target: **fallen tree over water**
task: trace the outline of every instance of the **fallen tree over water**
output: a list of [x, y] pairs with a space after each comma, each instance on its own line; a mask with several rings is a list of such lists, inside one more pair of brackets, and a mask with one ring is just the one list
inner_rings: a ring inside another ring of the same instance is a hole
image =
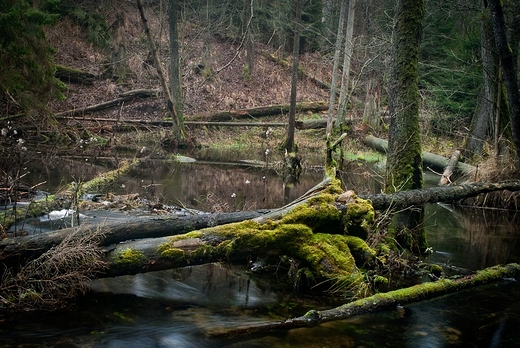
[[335, 308], [321, 311], [313, 310], [308, 311], [305, 315], [283, 321], [262, 323], [257, 325], [251, 325], [239, 328], [216, 330], [208, 333], [208, 337], [233, 337], [299, 328], [315, 326], [327, 322], [345, 319], [358, 315], [392, 308], [409, 303], [433, 298], [465, 289], [500, 280], [506, 277], [520, 276], [520, 264], [509, 264], [504, 266], [495, 266], [479, 271], [474, 274], [453, 280], [445, 279], [421, 284], [385, 293], [378, 293], [369, 297], [354, 301]]
[[[181, 216], [170, 215], [134, 218], [127, 221], [104, 225], [103, 229], [105, 237], [100, 243], [101, 247], [136, 239], [153, 238], [177, 235], [204, 228], [252, 219], [262, 223], [270, 219], [276, 220], [281, 218], [297, 206], [306, 202], [327, 189], [332, 182], [325, 179], [300, 198], [288, 206], [271, 210], [268, 215], [266, 211], [204, 214]], [[430, 188], [397, 192], [393, 194], [380, 194], [362, 195], [358, 198], [370, 201], [372, 206], [375, 210], [397, 209], [404, 209], [414, 205], [437, 202], [454, 203], [465, 198], [475, 196], [479, 194], [503, 190], [520, 191], [520, 181], [506, 181], [498, 183], [478, 183]], [[29, 259], [37, 257], [62, 241], [74, 229], [70, 228], [48, 233], [8, 239], [0, 240], [0, 263], [9, 266], [20, 264]], [[348, 203], [341, 201], [334, 201], [334, 207], [339, 211], [348, 212]], [[80, 228], [88, 231], [91, 227], [85, 226]]]

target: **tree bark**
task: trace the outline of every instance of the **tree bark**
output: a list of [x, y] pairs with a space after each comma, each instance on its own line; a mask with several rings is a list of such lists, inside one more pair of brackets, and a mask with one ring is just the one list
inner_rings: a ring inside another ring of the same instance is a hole
[[73, 83], [85, 85], [92, 85], [94, 80], [96, 79], [96, 76], [90, 73], [69, 67], [61, 65], [56, 65], [56, 70], [54, 74], [55, 77], [66, 83]]
[[178, 8], [179, 4], [178, 0], [170, 0], [168, 3], [168, 17], [169, 29], [170, 51], [170, 72], [169, 70], [170, 99], [172, 103], [171, 108], [173, 109], [172, 116], [174, 127], [172, 127], [173, 133], [178, 145], [184, 145], [184, 129], [183, 120], [184, 122], [183, 109], [182, 82], [180, 62], [179, 43], [177, 26], [178, 18]]
[[[284, 114], [289, 112], [291, 107], [290, 104], [276, 104], [278, 105], [273, 105], [258, 107], [247, 109], [241, 109], [221, 112], [213, 114], [209, 117], [209, 121], [229, 121], [235, 119], [250, 119], [256, 117], [268, 116]], [[301, 112], [308, 111], [321, 111], [326, 110], [327, 106], [324, 102], [301, 102], [296, 104], [296, 110]], [[204, 119], [208, 117], [196, 116], [194, 117], [190, 117], [191, 120]]]
[[167, 108], [172, 118], [173, 132], [179, 145], [184, 142], [183, 135], [183, 130], [181, 129], [181, 125], [177, 116], [175, 107], [170, 88], [167, 86], [165, 76], [163, 72], [162, 66], [158, 56], [156, 46], [149, 28], [147, 19], [146, 18], [141, 0], [137, 0], [137, 4], [140, 15], [147, 38], [150, 51], [154, 59], [154, 63], [162, 89], [163, 93], [167, 96]]
[[504, 82], [506, 89], [511, 124], [512, 136], [516, 154], [515, 158], [517, 165], [520, 160], [520, 93], [518, 88], [518, 84], [516, 70], [514, 65], [513, 54], [508, 44], [504, 16], [501, 1], [497, 0], [487, 0], [492, 14], [493, 29], [496, 45], [500, 59]]
[[[489, 10], [484, 7], [481, 22], [481, 53], [483, 73], [483, 88], [479, 95], [477, 103], [477, 107], [470, 126], [470, 132], [466, 141], [464, 154], [466, 158], [471, 158], [475, 156], [481, 156], [486, 138], [490, 135], [489, 131], [496, 119], [495, 115], [497, 111], [496, 106], [499, 97], [498, 88], [500, 83], [498, 77], [498, 58], [495, 51], [495, 44]], [[495, 128], [501, 125], [495, 124]]]
[[[62, 112], [56, 113], [55, 116], [56, 118], [60, 118], [68, 116], [74, 116], [87, 114], [118, 106], [125, 102], [132, 101], [139, 99], [158, 97], [160, 93], [158, 90], [149, 90], [139, 89], [125, 92], [120, 94], [118, 98], [112, 100], [82, 108], [70, 110]], [[113, 119], [114, 122], [118, 121], [117, 119]]]
[[402, 191], [391, 194], [379, 194], [359, 195], [360, 198], [369, 199], [372, 203], [374, 210], [382, 210], [392, 208], [399, 210], [407, 208], [416, 205], [422, 205], [426, 203], [442, 202], [447, 203], [455, 203], [466, 198], [476, 196], [480, 194], [503, 190], [516, 191], [520, 191], [520, 181], [505, 181], [496, 183], [475, 183], [460, 185], [445, 186]]
[[419, 123], [418, 67], [419, 55], [419, 49], [422, 33], [422, 25], [424, 14], [424, 0], [399, 0], [397, 7], [397, 19], [394, 29], [391, 83], [390, 89], [389, 108], [391, 117], [390, 122], [386, 174], [386, 189], [388, 193], [403, 190], [421, 188], [423, 183], [423, 174], [421, 152], [421, 133]]
[[349, 85], [350, 81], [349, 79], [353, 48], [353, 31], [355, 16], [355, 0], [349, 0], [348, 14], [346, 27], [344, 55], [342, 73], [340, 96], [339, 96], [337, 117], [336, 122], [337, 127], [341, 126], [345, 122], [345, 118], [348, 105]]
[[302, 7], [302, 0], [294, 0], [295, 8], [295, 18], [293, 26], [294, 34], [292, 65], [290, 102], [289, 116], [286, 141], [285, 142], [285, 148], [287, 152], [294, 152], [296, 148], [294, 141], [295, 124], [296, 116], [296, 104], [297, 92], [299, 56], [300, 38], [300, 34], [301, 30], [300, 26]]
[[[155, 238], [182, 234], [210, 226], [214, 226], [256, 218], [266, 212], [260, 211], [205, 214], [182, 216], [160, 216], [132, 218], [125, 222], [119, 222], [101, 226], [105, 236], [100, 245], [105, 246], [131, 240], [146, 238]], [[34, 259], [62, 241], [75, 228], [67, 228], [58, 231], [22, 237], [0, 240], [0, 263], [10, 267], [16, 267], [30, 259]], [[97, 227], [92, 225], [84, 225], [80, 227], [84, 232]]]
[[459, 150], [456, 150], [452, 155], [442, 175], [441, 179], [439, 183], [440, 187], [448, 184], [451, 183], [451, 177], [453, 174], [454, 169], [458, 162], [460, 155], [461, 154]]
[[434, 282], [430, 282], [384, 293], [379, 293], [369, 297], [351, 302], [332, 309], [319, 311], [311, 310], [304, 315], [299, 317], [277, 322], [269, 322], [237, 328], [212, 331], [208, 333], [209, 338], [226, 337], [230, 338], [258, 333], [263, 333], [315, 326], [327, 322], [346, 319], [358, 315], [384, 310], [413, 302], [434, 298], [473, 287], [498, 281], [506, 277], [514, 277], [520, 275], [520, 264], [509, 264], [505, 266], [494, 266], [465, 277], [453, 280], [449, 279], [444, 279]]
[[345, 16], [347, 5], [347, 1], [341, 1], [341, 6], [340, 11], [338, 28], [336, 37], [335, 50], [333, 61], [332, 79], [331, 81], [330, 96], [328, 112], [326, 133], [328, 138], [332, 132], [334, 116], [333, 111], [334, 111], [336, 102], [337, 80], [339, 66], [339, 62], [341, 50], [341, 45], [343, 41], [344, 28]]

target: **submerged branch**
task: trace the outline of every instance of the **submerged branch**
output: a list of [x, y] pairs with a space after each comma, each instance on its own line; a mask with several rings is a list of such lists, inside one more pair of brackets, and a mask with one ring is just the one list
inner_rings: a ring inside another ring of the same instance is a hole
[[379, 293], [369, 297], [345, 304], [332, 309], [320, 311], [314, 310], [308, 311], [305, 315], [279, 322], [269, 322], [254, 326], [209, 332], [208, 337], [234, 337], [274, 331], [278, 331], [304, 327], [312, 327], [326, 322], [345, 319], [353, 316], [385, 309], [408, 303], [429, 299], [499, 280], [505, 277], [512, 277], [520, 274], [520, 265], [515, 263], [504, 266], [496, 266], [485, 269], [466, 277], [454, 280], [444, 279], [384, 293]]

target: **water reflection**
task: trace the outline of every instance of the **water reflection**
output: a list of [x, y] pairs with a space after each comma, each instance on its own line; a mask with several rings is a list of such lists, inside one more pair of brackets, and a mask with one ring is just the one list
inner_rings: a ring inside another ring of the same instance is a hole
[[[274, 290], [264, 283], [255, 281], [242, 269], [213, 264], [204, 266], [96, 281], [91, 286], [96, 292], [78, 302], [72, 312], [27, 315], [0, 319], [0, 346], [9, 347], [28, 346], [126, 347], [479, 347], [512, 347], [520, 342], [520, 287], [517, 281], [507, 280], [433, 300], [318, 326], [239, 339], [207, 339], [206, 332], [224, 327], [236, 327], [302, 315], [310, 308], [329, 307], [334, 305]], [[224, 165], [204, 163], [182, 164], [150, 159], [126, 176], [113, 188], [122, 193], [136, 192], [165, 203], [181, 203], [204, 211], [210, 205], [222, 204], [233, 210], [250, 204], [255, 208], [280, 206], [299, 196], [322, 179], [323, 172], [306, 170], [299, 185], [289, 186], [276, 176], [276, 171], [229, 164]], [[456, 273], [483, 268], [494, 264], [520, 261], [518, 226], [519, 214], [477, 209], [462, 208], [430, 203], [426, 208], [426, 226], [429, 243], [435, 252], [427, 260], [442, 265]], [[80, 176], [84, 181], [111, 167], [110, 163], [98, 164], [65, 161], [59, 170], [33, 172], [33, 183], [49, 180], [48, 192], [56, 192], [56, 187]], [[369, 179], [376, 170], [356, 165], [341, 174], [343, 183], [361, 194], [381, 191], [381, 181]], [[207, 199], [210, 192], [219, 199]], [[434, 183], [439, 179], [431, 177], [429, 182]]]
[[426, 209], [426, 228], [430, 246], [435, 250], [429, 261], [455, 267], [457, 269], [467, 269], [472, 271], [485, 268], [494, 265], [515, 262], [520, 262], [520, 250], [518, 228], [520, 221], [520, 215], [516, 212], [474, 208], [453, 207], [440, 204], [427, 204]]

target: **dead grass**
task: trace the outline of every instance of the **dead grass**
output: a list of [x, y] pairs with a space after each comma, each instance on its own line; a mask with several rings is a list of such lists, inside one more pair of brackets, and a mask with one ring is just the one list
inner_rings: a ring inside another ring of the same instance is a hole
[[94, 278], [96, 273], [106, 268], [106, 263], [99, 259], [105, 251], [97, 245], [103, 237], [102, 226], [94, 230], [79, 230], [69, 235], [58, 245], [52, 248], [36, 259], [30, 261], [21, 267], [15, 275], [11, 270], [6, 270], [0, 282], [0, 302], [4, 308], [16, 311], [39, 310], [43, 309], [54, 310], [66, 305], [68, 301], [87, 291], [89, 282]]

